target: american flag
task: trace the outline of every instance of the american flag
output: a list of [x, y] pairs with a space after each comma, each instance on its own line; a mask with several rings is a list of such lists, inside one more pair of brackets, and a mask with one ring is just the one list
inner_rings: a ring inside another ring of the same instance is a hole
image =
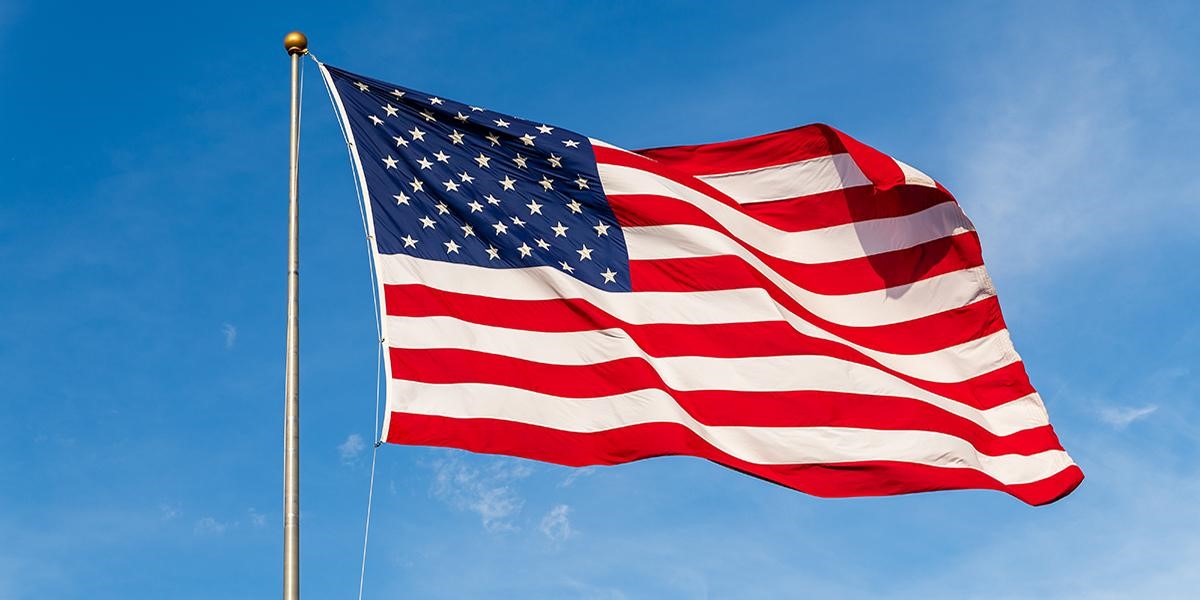
[[665, 455], [697, 456], [803, 492], [826, 497], [884, 495], [946, 489], [981, 488], [1002, 490], [1030, 504], [1050, 503], [1072, 491], [1084, 477], [1063, 448], [1010, 340], [973, 226], [948, 191], [920, 171], [822, 124], [729, 142], [629, 151], [558, 126], [523, 119], [321, 65], [343, 126], [365, 201], [376, 270], [388, 380], [384, 441], [511, 455], [574, 466], [612, 464]]

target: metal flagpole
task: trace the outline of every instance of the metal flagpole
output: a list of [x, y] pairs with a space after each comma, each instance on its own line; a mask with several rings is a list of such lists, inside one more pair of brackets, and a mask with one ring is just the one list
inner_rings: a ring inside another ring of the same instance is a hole
[[287, 315], [284, 450], [284, 523], [283, 600], [299, 600], [299, 400], [298, 393], [299, 375], [298, 320], [299, 314], [298, 257], [298, 179], [300, 108], [300, 77], [301, 59], [307, 52], [307, 37], [299, 32], [291, 32], [285, 36], [284, 45], [291, 59], [291, 81], [289, 215]]

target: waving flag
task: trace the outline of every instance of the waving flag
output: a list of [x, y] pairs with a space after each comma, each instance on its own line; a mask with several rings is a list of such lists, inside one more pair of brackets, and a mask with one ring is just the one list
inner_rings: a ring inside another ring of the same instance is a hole
[[513, 455], [573, 466], [620, 463], [662, 455], [694, 455], [817, 496], [865, 496], [967, 488], [997, 488], [1033, 505], [1053, 502], [1078, 486], [1083, 474], [1063, 449], [1011, 343], [973, 226], [948, 191], [922, 172], [821, 124], [731, 142], [629, 151], [554, 125], [518, 118], [321, 65], [342, 121], [368, 208], [388, 369], [385, 441]]

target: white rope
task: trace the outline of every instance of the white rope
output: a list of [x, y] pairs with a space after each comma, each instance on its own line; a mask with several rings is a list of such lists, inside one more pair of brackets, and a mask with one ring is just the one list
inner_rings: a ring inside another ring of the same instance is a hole
[[[349, 134], [346, 130], [333, 95], [334, 91], [327, 80], [323, 77], [330, 100], [335, 112], [335, 118], [351, 153], [349, 157], [359, 210], [368, 250], [368, 264], [372, 288], [371, 295], [373, 303], [378, 342], [377, 351], [377, 363], [375, 387], [375, 412], [373, 424], [374, 441], [372, 450], [367, 507], [365, 518], [358, 595], [358, 600], [362, 600], [365, 580], [365, 569], [372, 511], [375, 476], [378, 449], [382, 443], [381, 438], [380, 412], [382, 381], [383, 355], [383, 336], [379, 305], [376, 290], [378, 289], [374, 261], [374, 247], [366, 212], [366, 199], [358, 178]], [[320, 67], [321, 62], [309, 52], [308, 56]]]
[[[299, 66], [299, 98], [297, 114], [297, 121], [302, 124], [303, 97], [304, 81], [304, 64], [302, 61]], [[300, 138], [302, 130], [302, 127], [297, 127], [296, 138], [297, 136], [297, 165], [299, 165], [299, 160]]]
[[[377, 441], [373, 444], [370, 474], [370, 478], [367, 507], [364, 529], [362, 553], [360, 568], [360, 577], [358, 593], [358, 600], [362, 600], [365, 580], [365, 569], [372, 509], [376, 462], [378, 450], [381, 443]], [[378, 413], [378, 400], [380, 379], [382, 367], [382, 348], [380, 348], [379, 357], [377, 361], [377, 379], [376, 383], [377, 397], [376, 404]]]

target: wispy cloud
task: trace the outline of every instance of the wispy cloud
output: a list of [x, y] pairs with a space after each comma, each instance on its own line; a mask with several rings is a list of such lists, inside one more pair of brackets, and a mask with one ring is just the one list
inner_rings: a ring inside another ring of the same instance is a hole
[[236, 326], [228, 323], [224, 323], [221, 328], [225, 343], [225, 349], [232, 349], [236, 343], [238, 332]]
[[571, 525], [569, 517], [570, 507], [564, 504], [560, 504], [553, 507], [542, 519], [539, 525], [539, 529], [546, 537], [555, 542], [562, 542], [572, 537], [575, 533]]
[[223, 535], [228, 527], [226, 523], [219, 521], [213, 517], [207, 516], [197, 521], [194, 525], [194, 533], [198, 535]]
[[252, 507], [248, 509], [249, 519], [252, 526], [258, 529], [266, 525], [266, 516], [258, 512], [255, 508]]
[[171, 521], [178, 517], [181, 513], [181, 510], [178, 504], [168, 503], [164, 503], [159, 506], [161, 517], [163, 521]]
[[350, 464], [356, 461], [366, 447], [364, 440], [361, 435], [355, 433], [349, 435], [343, 443], [339, 444], [337, 448], [341, 460], [343, 464]]
[[517, 530], [512, 520], [522, 509], [524, 502], [512, 484], [529, 476], [533, 472], [529, 466], [512, 461], [494, 462], [485, 468], [475, 468], [459, 460], [450, 458], [437, 461], [434, 465], [435, 477], [432, 488], [433, 495], [457, 509], [477, 513], [485, 530], [493, 532]]
[[1028, 272], [1053, 269], [1066, 261], [1123, 248], [1167, 231], [1181, 231], [1199, 215], [1194, 198], [1200, 187], [1200, 176], [1192, 166], [1199, 157], [1196, 149], [1171, 141], [1187, 139], [1186, 129], [1195, 132], [1194, 108], [1170, 114], [1152, 108], [1164, 102], [1187, 106], [1186, 93], [1175, 74], [1180, 56], [1140, 29], [1136, 14], [1125, 20], [1123, 36], [1100, 39], [1084, 25], [1061, 27], [1064, 20], [1039, 16], [1044, 23], [1055, 23], [1053, 32], [1029, 32], [1026, 20], [996, 41], [1009, 50], [996, 55], [995, 61], [964, 69], [965, 102], [952, 118], [957, 180], [949, 183], [979, 228], [988, 262], [1003, 268]]
[[1141, 407], [1108, 407], [1102, 408], [1099, 412], [1099, 416], [1101, 420], [1117, 429], [1124, 429], [1132, 423], [1149, 416], [1158, 410], [1157, 405], [1149, 405]]
[[558, 486], [564, 488], [572, 486], [579, 478], [590, 476], [595, 473], [595, 468], [593, 467], [572, 468], [567, 476], [562, 479]]

